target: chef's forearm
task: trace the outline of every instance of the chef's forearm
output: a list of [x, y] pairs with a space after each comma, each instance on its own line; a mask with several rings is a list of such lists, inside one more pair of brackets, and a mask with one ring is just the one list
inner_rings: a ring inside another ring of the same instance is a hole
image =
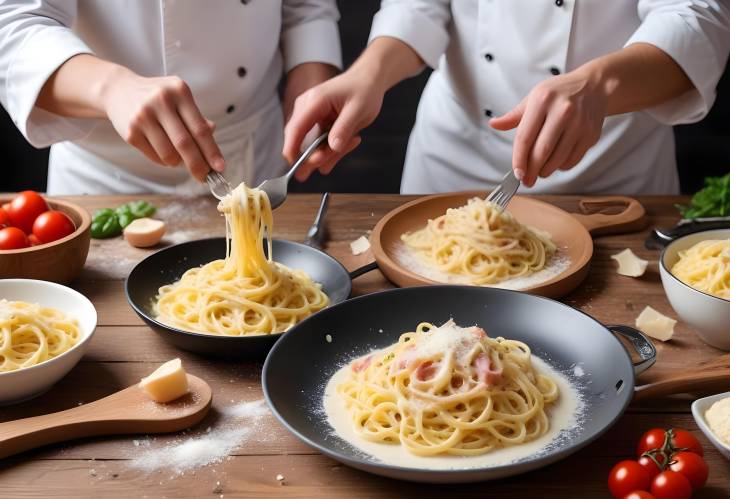
[[586, 73], [587, 77], [605, 94], [607, 115], [612, 115], [642, 110], [656, 106], [675, 98], [692, 89], [693, 84], [679, 65], [666, 53], [653, 45], [642, 43], [637, 43], [601, 57], [587, 63], [576, 70]]
[[357, 72], [380, 87], [384, 92], [403, 80], [413, 75], [424, 66], [424, 62], [414, 49], [407, 44], [398, 39], [390, 37], [379, 37], [372, 41], [363, 53], [355, 62], [348, 71]]
[[70, 58], [53, 73], [42, 88], [35, 104], [42, 109], [64, 116], [83, 118], [102, 118], [106, 117], [104, 102], [104, 97], [110, 85], [119, 78], [132, 73], [128, 69], [89, 54], [82, 54]]

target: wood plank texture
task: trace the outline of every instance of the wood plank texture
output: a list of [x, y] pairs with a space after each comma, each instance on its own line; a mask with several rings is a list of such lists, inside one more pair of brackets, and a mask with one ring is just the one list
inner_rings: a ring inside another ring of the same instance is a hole
[[[608, 497], [604, 481], [613, 462], [630, 455], [641, 432], [652, 426], [682, 426], [701, 437], [711, 469], [709, 485], [701, 497], [728, 497], [730, 465], [699, 433], [688, 410], [692, 396], [678, 397], [632, 405], [613, 430], [585, 449], [559, 463], [520, 477], [484, 484], [447, 487], [425, 486], [379, 478], [347, 468], [317, 453], [291, 435], [269, 414], [262, 421], [261, 430], [223, 462], [178, 476], [165, 472], [146, 475], [131, 468], [128, 463], [140, 450], [134, 441], [144, 437], [108, 437], [52, 446], [0, 461], [0, 497], [254, 497], [426, 497], [445, 496], [482, 497], [487, 489], [491, 497], [522, 497], [539, 490], [543, 497]], [[261, 363], [217, 361], [180, 351], [164, 342], [138, 319], [124, 298], [124, 278], [138, 261], [157, 249], [132, 249], [122, 239], [93, 241], [86, 267], [73, 286], [92, 299], [99, 313], [99, 326], [84, 360], [47, 394], [20, 405], [0, 408], [0, 422], [61, 410], [99, 398], [134, 383], [164, 361], [179, 355], [190, 372], [208, 381], [214, 392], [212, 413], [189, 434], [200, 434], [220, 420], [222, 410], [233, 403], [262, 399], [260, 383]], [[584, 284], [563, 301], [606, 323], [631, 323], [646, 304], [674, 317], [661, 286], [657, 269], [658, 252], [642, 248], [648, 228], [638, 233], [597, 237], [590, 272]], [[353, 257], [348, 243], [368, 233], [386, 212], [413, 198], [405, 195], [332, 195], [327, 222], [329, 237], [325, 250], [352, 270], [373, 261], [370, 252]], [[224, 235], [224, 225], [212, 199], [175, 199], [163, 196], [140, 196], [159, 206], [158, 216], [167, 221], [169, 230], [163, 244]], [[639, 382], [651, 382], [693, 363], [713, 358], [722, 353], [706, 345], [681, 321], [676, 327], [676, 339], [666, 344], [657, 342], [658, 363], [639, 378]], [[319, 194], [296, 194], [276, 211], [274, 233], [277, 238], [302, 240], [319, 204]], [[678, 216], [673, 204], [687, 199], [678, 197], [641, 197], [652, 226], [673, 226]], [[618, 275], [610, 255], [628, 247], [650, 262], [648, 274], [636, 280]], [[353, 281], [354, 296], [393, 287], [377, 269]], [[71, 198], [91, 211], [103, 207], [112, 207], [139, 197], [119, 196], [88, 196]], [[576, 211], [579, 196], [539, 196], [544, 200], [570, 211]], [[151, 446], [163, 446], [180, 435], [151, 437]], [[280, 473], [286, 477], [283, 486], [274, 478]]]

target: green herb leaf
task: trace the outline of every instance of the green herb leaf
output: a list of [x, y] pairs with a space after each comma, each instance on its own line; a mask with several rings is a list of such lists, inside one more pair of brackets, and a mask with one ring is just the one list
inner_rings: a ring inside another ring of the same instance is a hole
[[707, 177], [704, 181], [704, 187], [694, 194], [688, 206], [677, 206], [683, 218], [688, 219], [707, 217], [721, 217], [730, 215], [730, 173], [720, 177]]

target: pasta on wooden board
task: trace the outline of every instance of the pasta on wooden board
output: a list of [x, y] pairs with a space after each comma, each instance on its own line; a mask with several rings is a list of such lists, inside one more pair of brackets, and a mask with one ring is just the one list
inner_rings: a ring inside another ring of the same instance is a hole
[[464, 277], [469, 283], [477, 285], [490, 285], [514, 278], [528, 276], [545, 268], [549, 260], [555, 253], [556, 247], [548, 235], [520, 224], [510, 213], [501, 211], [497, 205], [480, 198], [472, 198], [464, 206], [448, 209], [445, 214], [428, 221], [425, 227], [414, 232], [403, 234], [400, 240], [425, 264], [444, 273]]

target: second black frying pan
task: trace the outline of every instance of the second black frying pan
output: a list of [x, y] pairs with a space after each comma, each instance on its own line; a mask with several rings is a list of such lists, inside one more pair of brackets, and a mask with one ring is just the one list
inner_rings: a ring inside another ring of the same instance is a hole
[[[126, 280], [125, 289], [128, 301], [137, 314], [156, 332], [166, 340], [179, 348], [211, 356], [233, 358], [263, 359], [274, 343], [281, 337], [283, 333], [245, 336], [224, 336], [189, 332], [169, 326], [155, 320], [152, 308], [161, 286], [175, 282], [189, 269], [225, 257], [226, 245], [225, 238], [211, 238], [187, 242], [165, 248], [149, 256], [136, 265]], [[330, 306], [346, 300], [351, 293], [351, 279], [346, 269], [336, 260], [322, 251], [300, 243], [274, 239], [273, 244], [274, 260], [291, 268], [304, 271], [320, 284], [330, 300]]]
[[[634, 375], [651, 365], [655, 359], [655, 348], [641, 333], [626, 326], [605, 326], [579, 311], [556, 301], [515, 291], [469, 286], [425, 286], [398, 289], [357, 297], [324, 310], [298, 324], [273, 347], [264, 365], [262, 383], [269, 406], [282, 423], [299, 438], [321, 452], [348, 465], [376, 474], [413, 481], [449, 483], [479, 481], [513, 475], [553, 463], [587, 445], [608, 429], [622, 414], [634, 394]], [[547, 450], [504, 465], [478, 468], [435, 470], [385, 464], [359, 450], [334, 434], [323, 412], [322, 404], [324, 388], [332, 375], [343, 365], [353, 358], [394, 343], [404, 331], [411, 331], [423, 320], [439, 325], [451, 318], [462, 326], [479, 325], [492, 336], [502, 336], [526, 342], [534, 353], [560, 372], [573, 372], [574, 366], [581, 366], [583, 374], [573, 380], [585, 403], [585, 415], [566, 438], [559, 438]], [[626, 337], [643, 360], [633, 367], [629, 355], [612, 331]]]

